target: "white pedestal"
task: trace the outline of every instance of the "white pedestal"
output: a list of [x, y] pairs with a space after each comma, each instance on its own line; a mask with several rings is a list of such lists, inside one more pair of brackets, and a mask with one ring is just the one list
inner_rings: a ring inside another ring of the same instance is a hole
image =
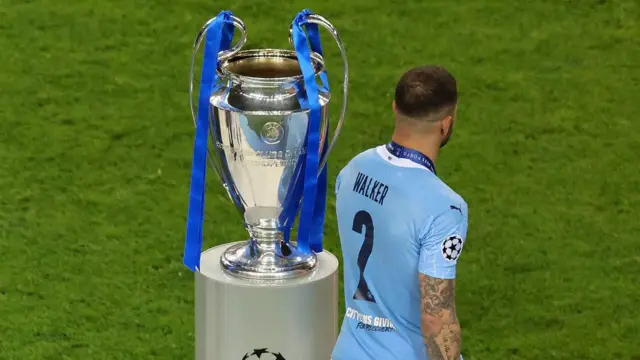
[[338, 335], [338, 259], [326, 250], [318, 255], [318, 268], [308, 275], [291, 279], [277, 280], [253, 280], [236, 277], [225, 273], [220, 266], [220, 256], [232, 243], [210, 248], [201, 255], [201, 271], [196, 273], [196, 296], [195, 301], [196, 313], [196, 360], [329, 360]]

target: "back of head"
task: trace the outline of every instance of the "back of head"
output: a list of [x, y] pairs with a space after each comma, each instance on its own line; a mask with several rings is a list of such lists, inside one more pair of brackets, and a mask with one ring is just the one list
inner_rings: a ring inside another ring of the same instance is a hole
[[458, 97], [456, 79], [445, 69], [438, 66], [425, 66], [411, 69], [401, 77], [396, 87], [393, 106], [396, 117], [396, 126], [393, 137], [394, 141], [398, 141], [430, 153], [430, 156], [437, 156], [437, 149], [447, 144], [451, 136], [457, 110]]
[[434, 123], [442, 120], [448, 116], [453, 117], [458, 99], [457, 86], [455, 78], [444, 68], [437, 66], [425, 66], [411, 69], [404, 74], [400, 79], [396, 87], [395, 94], [394, 106], [398, 120], [402, 120], [412, 122], [416, 125]]

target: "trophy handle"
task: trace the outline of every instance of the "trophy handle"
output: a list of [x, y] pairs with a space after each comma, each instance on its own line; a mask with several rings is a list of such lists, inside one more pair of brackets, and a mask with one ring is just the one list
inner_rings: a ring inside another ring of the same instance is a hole
[[[205, 23], [198, 33], [194, 42], [190, 70], [190, 84], [189, 88], [190, 96], [190, 104], [194, 125], [196, 125], [196, 113], [193, 98], [194, 72], [196, 55], [208, 29], [209, 25], [215, 20], [215, 17]], [[241, 32], [241, 36], [237, 44], [230, 49], [225, 51], [220, 51], [218, 54], [218, 61], [223, 61], [236, 54], [244, 45], [246, 41], [246, 27], [242, 20], [235, 16], [231, 16], [234, 26]]]
[[[194, 101], [193, 91], [194, 87], [194, 72], [196, 55], [210, 25], [215, 19], [215, 17], [208, 20], [202, 27], [198, 33], [194, 41], [190, 69], [190, 82], [189, 86], [190, 106], [194, 126], [197, 126], [197, 117]], [[246, 27], [243, 21], [237, 17], [232, 15], [231, 18], [234, 26], [241, 32], [241, 36], [238, 42], [231, 49], [218, 52], [218, 61], [224, 61], [237, 53], [246, 42]], [[208, 153], [207, 158], [210, 164], [219, 180], [223, 181], [220, 173], [212, 159], [213, 158], [210, 150], [208, 148], [207, 153]]]
[[[330, 143], [326, 153], [319, 163], [319, 170], [318, 174], [320, 174], [327, 162], [328, 157], [338, 138], [343, 124], [346, 113], [347, 100], [348, 94], [348, 65], [345, 48], [338, 32], [332, 24], [322, 16], [315, 14], [310, 14], [305, 17], [307, 22], [322, 26], [329, 31], [337, 44], [339, 48], [344, 66], [343, 73], [343, 99], [341, 108], [341, 112], [338, 123], [334, 132], [333, 138]], [[293, 45], [293, 37], [292, 39], [293, 30], [292, 26], [290, 27], [289, 42]]]

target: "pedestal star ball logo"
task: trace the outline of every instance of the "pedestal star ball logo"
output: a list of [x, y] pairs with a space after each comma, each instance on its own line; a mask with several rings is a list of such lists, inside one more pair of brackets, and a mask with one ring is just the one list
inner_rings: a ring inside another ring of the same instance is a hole
[[257, 359], [264, 360], [286, 360], [286, 358], [280, 353], [269, 351], [269, 348], [263, 348], [259, 349], [253, 349], [253, 352], [247, 353], [243, 356], [242, 360], [253, 360]]

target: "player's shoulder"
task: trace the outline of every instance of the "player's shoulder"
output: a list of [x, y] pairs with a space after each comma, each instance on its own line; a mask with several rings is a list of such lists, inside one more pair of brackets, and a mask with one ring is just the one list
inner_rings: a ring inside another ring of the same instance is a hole
[[341, 169], [336, 177], [335, 186], [335, 191], [337, 195], [340, 187], [341, 182], [345, 179], [350, 177], [352, 175], [354, 176], [359, 172], [355, 169], [361, 169], [368, 162], [376, 160], [372, 157], [373, 149], [368, 149], [363, 151], [355, 156]]
[[349, 171], [350, 169], [359, 168], [364, 164], [377, 160], [375, 156], [374, 157], [375, 152], [375, 148], [369, 148], [359, 153], [352, 158], [340, 171], [338, 176]]
[[433, 173], [424, 171], [420, 182], [421, 188], [420, 192], [412, 196], [412, 200], [421, 204], [422, 212], [426, 218], [432, 219], [448, 212], [454, 210], [461, 215], [466, 216], [468, 212], [468, 207], [467, 203], [463, 197], [455, 191], [441, 179]]
[[451, 205], [453, 206], [457, 206], [463, 209], [467, 209], [468, 205], [462, 196], [455, 191], [447, 184], [439, 178], [436, 177], [437, 181], [435, 182], [434, 186], [437, 190], [435, 195], [441, 201], [443, 205], [450, 204], [450, 206], [445, 206], [445, 210], [451, 209]]
[[420, 237], [429, 241], [445, 241], [453, 236], [463, 241], [466, 237], [466, 230], [468, 223], [469, 213], [468, 206], [463, 197], [456, 192], [439, 178], [430, 191], [427, 204]]

